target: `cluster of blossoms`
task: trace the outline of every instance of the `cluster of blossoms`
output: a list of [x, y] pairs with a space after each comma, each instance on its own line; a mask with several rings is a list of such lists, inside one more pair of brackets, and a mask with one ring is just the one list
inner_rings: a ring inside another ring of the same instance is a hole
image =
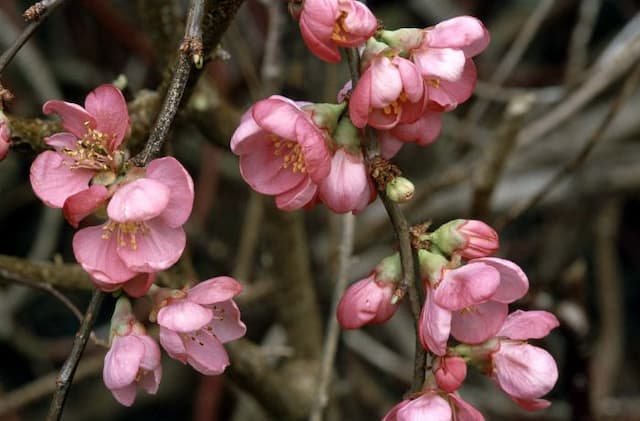
[[[426, 297], [419, 323], [419, 337], [424, 348], [433, 354], [435, 359], [422, 393], [414, 399], [403, 401], [388, 413], [385, 420], [412, 420], [426, 414], [433, 420], [483, 420], [482, 415], [455, 393], [466, 378], [467, 364], [474, 366], [490, 377], [515, 403], [528, 410], [544, 409], [551, 403], [540, 398], [552, 389], [558, 377], [555, 361], [547, 351], [529, 344], [525, 340], [543, 338], [558, 325], [557, 319], [550, 313], [542, 311], [518, 311], [508, 314], [508, 304], [524, 296], [529, 286], [527, 277], [517, 265], [510, 261], [490, 256], [498, 250], [498, 237], [494, 230], [482, 222], [474, 220], [455, 220], [443, 225], [433, 232], [422, 234], [419, 239], [425, 246], [418, 251], [421, 278]], [[392, 299], [401, 279], [400, 259], [397, 253], [381, 261], [370, 276], [354, 284], [345, 292], [338, 306], [337, 319], [344, 329], [353, 329], [368, 324], [384, 323], [392, 317], [397, 307]], [[457, 341], [457, 345], [451, 345], [451, 337]]]
[[[222, 373], [230, 360], [221, 344], [243, 336], [246, 329], [240, 318], [240, 313], [232, 298], [242, 290], [240, 284], [232, 278], [224, 277], [213, 278], [186, 290], [170, 290], [153, 285], [157, 272], [165, 270], [178, 261], [186, 246], [186, 236], [183, 226], [191, 214], [194, 197], [193, 181], [185, 168], [172, 156], [154, 160], [144, 167], [133, 166], [123, 145], [130, 126], [126, 101], [119, 89], [111, 85], [101, 85], [87, 96], [84, 106], [57, 100], [47, 101], [43, 107], [44, 114], [58, 114], [65, 131], [46, 137], [45, 142], [54, 149], [40, 153], [31, 166], [30, 179], [35, 194], [48, 206], [62, 209], [66, 219], [75, 228], [85, 221], [102, 221], [97, 225], [86, 225], [76, 232], [73, 239], [73, 250], [76, 258], [98, 289], [109, 292], [122, 290], [112, 321], [110, 350], [105, 358], [104, 381], [116, 399], [124, 405], [132, 405], [136, 395], [136, 384], [155, 394], [161, 377], [159, 345], [146, 333], [145, 327], [132, 315], [128, 297], [138, 298], [149, 295], [155, 303], [150, 319], [160, 325], [160, 343], [170, 356], [191, 366], [201, 373], [209, 375]], [[0, 125], [0, 136], [4, 133], [4, 125]]]

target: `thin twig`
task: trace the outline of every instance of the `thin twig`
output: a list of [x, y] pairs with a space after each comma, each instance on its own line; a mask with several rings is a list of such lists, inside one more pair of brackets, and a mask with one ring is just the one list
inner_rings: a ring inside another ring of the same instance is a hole
[[351, 262], [351, 255], [353, 250], [355, 217], [350, 212], [341, 217], [342, 225], [342, 235], [339, 250], [339, 264], [336, 278], [338, 278], [333, 288], [332, 302], [327, 324], [326, 335], [323, 348], [318, 384], [315, 395], [315, 401], [309, 419], [311, 421], [321, 421], [323, 412], [329, 401], [328, 390], [331, 380], [333, 368], [339, 336], [341, 331], [335, 316], [338, 304], [346, 287], [348, 278], [348, 272]]
[[603, 0], [582, 0], [579, 7], [578, 20], [573, 29], [569, 46], [565, 80], [566, 84], [570, 86], [575, 85], [584, 69], [586, 67], [588, 46], [595, 27], [596, 19], [599, 13]]
[[77, 367], [89, 337], [93, 325], [97, 317], [100, 305], [106, 294], [97, 288], [94, 292], [80, 327], [74, 339], [72, 349], [69, 356], [61, 368], [60, 373], [56, 381], [56, 390], [52, 399], [46, 421], [57, 421], [61, 419], [63, 408]]
[[582, 165], [596, 145], [602, 139], [604, 134], [625, 101], [633, 91], [640, 79], [640, 66], [637, 66], [629, 75], [619, 93], [612, 103], [607, 113], [577, 155], [563, 166], [537, 193], [526, 200], [513, 206], [506, 214], [496, 221], [495, 226], [498, 231], [502, 230], [507, 224], [516, 219], [521, 215], [538, 204], [558, 185], [561, 180]]
[[[491, 85], [498, 86], [504, 83], [518, 63], [550, 11], [556, 0], [544, 0], [540, 2], [524, 24], [521, 30], [509, 49], [496, 68], [490, 79]], [[457, 135], [458, 139], [462, 139], [466, 138], [469, 132], [477, 123], [482, 117], [489, 105], [491, 101], [483, 100], [479, 100], [472, 105], [468, 113], [465, 121]]]
[[[398, 204], [389, 199], [384, 191], [380, 191], [379, 196], [386, 210], [399, 243], [399, 251], [403, 275], [402, 279], [397, 288], [396, 295], [402, 296], [404, 292], [408, 291], [411, 311], [415, 322], [416, 336], [413, 383], [410, 392], [416, 392], [422, 389], [425, 378], [425, 368], [427, 354], [418, 339], [418, 334], [421, 306], [422, 301], [416, 283], [419, 278], [419, 274], [416, 257], [411, 245], [411, 239], [408, 222]], [[347, 57], [353, 87], [355, 87], [360, 77], [360, 57], [357, 49], [345, 49]], [[374, 131], [368, 127], [365, 131], [367, 139], [366, 146], [366, 156], [368, 161], [378, 154], [378, 146]]]
[[29, 39], [42, 23], [56, 8], [62, 4], [65, 0], [51, 0], [49, 1], [39, 3], [46, 9], [39, 11], [37, 19], [33, 19], [25, 28], [18, 38], [15, 41], [0, 57], [0, 76], [5, 68], [15, 56], [20, 49]]

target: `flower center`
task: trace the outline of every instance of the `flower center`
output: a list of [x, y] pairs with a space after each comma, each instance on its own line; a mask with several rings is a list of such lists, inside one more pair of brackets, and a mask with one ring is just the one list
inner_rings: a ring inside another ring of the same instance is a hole
[[396, 115], [398, 114], [402, 107], [402, 103], [406, 102], [408, 98], [405, 92], [406, 91], [402, 91], [398, 98], [394, 101], [388, 105], [383, 108], [383, 110], [384, 114], [389, 115], [391, 114]]
[[347, 16], [347, 13], [343, 11], [337, 19], [336, 19], [331, 37], [332, 40], [335, 41], [343, 42], [347, 41], [347, 37], [348, 29], [345, 24], [345, 20]]
[[79, 139], [76, 143], [76, 149], [71, 149], [65, 148], [63, 152], [72, 158], [75, 162], [69, 167], [73, 169], [82, 168], [96, 170], [111, 170], [114, 159], [108, 149], [108, 144], [110, 136], [89, 127], [89, 122], [85, 122], [87, 131], [83, 138]]
[[137, 250], [137, 243], [136, 234], [144, 235], [149, 232], [149, 228], [142, 222], [137, 221], [121, 223], [112, 221], [111, 220], [106, 224], [102, 226], [102, 239], [109, 240], [114, 233], [115, 233], [118, 246], [123, 247], [128, 247], [132, 250]]
[[432, 87], [436, 89], [439, 89], [440, 87], [440, 80], [435, 78], [429, 78], [431, 79], [427, 79], [427, 83]]
[[282, 156], [282, 167], [285, 169], [290, 168], [293, 173], [299, 172], [304, 174], [306, 171], [306, 167], [303, 153], [299, 144], [293, 141], [281, 138], [275, 135], [271, 135], [270, 139], [273, 143], [274, 153], [273, 151], [274, 156]]

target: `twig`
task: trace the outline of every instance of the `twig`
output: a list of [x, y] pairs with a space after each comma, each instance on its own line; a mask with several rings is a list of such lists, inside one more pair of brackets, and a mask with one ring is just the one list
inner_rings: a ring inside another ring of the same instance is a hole
[[188, 15], [184, 39], [180, 48], [184, 53], [189, 54], [195, 67], [199, 69], [202, 68], [204, 62], [203, 51], [202, 28], [202, 23], [204, 12], [204, 0], [192, 0], [191, 7]]
[[[411, 245], [411, 238], [409, 230], [409, 224], [400, 207], [386, 196], [385, 192], [381, 191], [379, 196], [386, 210], [399, 243], [399, 250], [403, 276], [394, 295], [401, 297], [408, 290], [411, 311], [415, 322], [416, 338], [414, 366], [414, 374], [411, 392], [416, 392], [422, 389], [425, 378], [425, 368], [427, 354], [418, 339], [418, 335], [421, 305], [422, 301], [417, 288], [416, 283], [419, 278], [419, 273], [416, 257]], [[345, 50], [347, 57], [353, 87], [355, 87], [360, 77], [360, 58], [357, 49], [350, 48]], [[378, 147], [375, 132], [368, 126], [365, 131], [367, 139], [366, 146], [366, 156], [368, 161], [378, 154]]]
[[37, 284], [47, 284], [53, 287], [75, 290], [92, 290], [92, 285], [88, 275], [78, 264], [66, 264], [37, 261], [32, 261], [18, 257], [3, 255], [0, 254], [0, 279], [4, 279], [12, 281], [20, 281], [24, 279]]
[[242, 225], [240, 237], [240, 243], [236, 253], [237, 257], [233, 272], [234, 278], [244, 281], [248, 281], [251, 276], [251, 271], [255, 258], [258, 241], [260, 236], [261, 228], [263, 222], [264, 208], [262, 196], [252, 191], [249, 198], [248, 203]]
[[[33, 6], [32, 8], [38, 6], [44, 7], [44, 10], [41, 9], [34, 18], [27, 26], [15, 41], [0, 57], [0, 76], [5, 68], [11, 61], [20, 49], [38, 28], [41, 24], [56, 8], [62, 4], [65, 0], [49, 0], [40, 2]], [[25, 13], [32, 9], [30, 8]]]
[[573, 159], [569, 161], [534, 195], [525, 201], [517, 204], [511, 208], [508, 212], [496, 221], [495, 226], [498, 231], [502, 230], [507, 224], [516, 219], [521, 215], [541, 202], [559, 183], [562, 179], [580, 166], [585, 161], [599, 141], [603, 138], [603, 135], [625, 101], [632, 92], [638, 83], [640, 78], [640, 66], [637, 66], [629, 75], [619, 93], [612, 103], [608, 111], [601, 122], [588, 139], [580, 151]]
[[587, 48], [594, 30], [596, 20], [602, 4], [602, 0], [582, 0], [579, 7], [578, 20], [573, 29], [569, 46], [568, 56], [565, 79], [567, 85], [575, 85], [586, 65], [587, 61]]
[[71, 385], [72, 380], [90, 334], [91, 329], [96, 319], [99, 309], [101, 303], [106, 294], [101, 291], [96, 289], [94, 292], [80, 327], [74, 339], [72, 349], [69, 356], [61, 368], [60, 373], [56, 381], [56, 390], [52, 399], [47, 417], [47, 421], [57, 421], [61, 419], [63, 407]]
[[315, 396], [315, 401], [309, 419], [311, 421], [321, 421], [323, 412], [329, 401], [328, 388], [331, 381], [333, 366], [340, 332], [340, 328], [335, 315], [337, 310], [338, 303], [346, 287], [348, 278], [348, 272], [351, 260], [351, 255], [353, 250], [355, 217], [350, 213], [342, 215], [342, 236], [339, 249], [339, 264], [336, 278], [338, 278], [333, 288], [332, 302], [327, 324], [326, 335], [323, 349], [317, 389]]
[[[490, 79], [491, 84], [495, 86], [503, 84], [516, 66], [529, 45], [538, 31], [545, 18], [551, 10], [556, 0], [542, 0], [537, 6], [525, 23], [510, 48], [504, 56]], [[472, 105], [468, 113], [465, 121], [457, 135], [458, 140], [466, 138], [471, 128], [475, 126], [489, 106], [490, 102], [486, 100], [479, 100]]]

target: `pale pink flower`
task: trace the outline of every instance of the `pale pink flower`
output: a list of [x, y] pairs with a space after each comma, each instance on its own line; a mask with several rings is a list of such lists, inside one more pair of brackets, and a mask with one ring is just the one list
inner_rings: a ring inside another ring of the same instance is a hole
[[10, 148], [11, 142], [10, 130], [6, 118], [0, 110], [0, 161], [4, 160], [8, 153]]
[[383, 52], [372, 59], [353, 90], [349, 102], [349, 114], [354, 126], [361, 128], [368, 125], [381, 130], [388, 130], [401, 123], [412, 123], [418, 120], [423, 114], [427, 105], [427, 93], [424, 82], [416, 66], [410, 61], [399, 56], [387, 57]]
[[56, 113], [62, 120], [62, 125], [66, 132], [57, 133], [44, 140], [55, 151], [45, 151], [36, 158], [31, 166], [30, 179], [35, 194], [49, 207], [62, 208], [69, 197], [88, 189], [90, 181], [100, 172], [114, 172], [122, 160], [116, 156], [116, 152], [121, 144], [129, 128], [129, 119], [127, 105], [121, 92], [112, 85], [101, 85], [86, 97], [84, 108], [79, 105], [58, 100], [47, 101], [43, 107], [43, 113], [48, 114]]
[[446, 356], [435, 359], [435, 361], [433, 370], [435, 379], [438, 386], [445, 391], [452, 393], [459, 389], [466, 377], [467, 367], [465, 360], [458, 356]]
[[242, 286], [232, 278], [222, 276], [205, 281], [186, 291], [175, 290], [171, 291], [161, 290], [156, 296], [157, 306], [154, 310], [157, 322], [160, 326], [160, 343], [171, 357], [183, 363], [187, 363], [202, 374], [209, 375], [221, 374], [229, 364], [229, 358], [222, 344], [243, 337], [247, 328], [240, 320], [240, 312], [232, 298], [241, 292]]
[[425, 29], [421, 44], [410, 50], [410, 56], [429, 86], [429, 99], [447, 110], [451, 110], [470, 97], [476, 83], [476, 68], [471, 58], [485, 49], [489, 42], [489, 34], [482, 22], [475, 18], [468, 16], [460, 16], [442, 22], [431, 28]]
[[441, 393], [435, 390], [430, 390], [411, 400], [403, 400], [389, 411], [383, 419], [383, 421], [422, 421], [426, 420], [433, 421], [484, 421], [484, 418], [480, 412], [457, 395], [449, 393]]
[[376, 191], [370, 178], [368, 172], [362, 153], [359, 149], [354, 153], [349, 152], [346, 148], [339, 148], [333, 155], [331, 162], [331, 169], [329, 175], [319, 183], [319, 199], [331, 210], [338, 213], [355, 212], [359, 212], [366, 208], [376, 197]]
[[395, 313], [398, 307], [398, 303], [394, 304], [391, 302], [396, 285], [388, 282], [377, 281], [375, 272], [369, 276], [355, 283], [348, 288], [343, 295], [338, 305], [337, 312], [337, 317], [340, 324], [343, 329], [354, 329], [359, 328], [367, 324], [378, 324], [383, 323], [390, 319]]
[[231, 150], [240, 157], [240, 169], [242, 177], [256, 192], [276, 196], [276, 204], [280, 209], [289, 210], [299, 209], [313, 202], [316, 197], [319, 183], [328, 176], [331, 168], [331, 154], [327, 144], [326, 133], [314, 123], [309, 113], [302, 110], [298, 104], [282, 96], [273, 96], [254, 104], [244, 115], [231, 140]]
[[128, 406], [132, 405], [136, 397], [138, 387], [143, 388], [148, 394], [155, 394], [158, 389], [162, 374], [162, 368], [160, 364], [160, 350], [158, 345], [146, 332], [143, 326], [133, 319], [128, 328], [121, 332], [116, 331], [111, 343], [111, 347], [105, 357], [103, 372], [103, 380], [106, 386], [112, 393], [115, 399], [123, 405]]
[[490, 256], [496, 252], [499, 248], [499, 239], [497, 233], [492, 228], [482, 221], [474, 220], [457, 219], [449, 222], [443, 225], [430, 235], [430, 240], [434, 242], [441, 251], [449, 255], [457, 254], [466, 259], [472, 259]]
[[356, 47], [364, 43], [373, 35], [377, 28], [377, 20], [370, 10], [361, 2], [353, 0], [305, 0], [299, 16], [299, 23], [303, 39], [310, 50], [321, 59], [328, 62], [338, 63], [341, 59], [338, 47]]
[[141, 273], [150, 273], [166, 269], [175, 263], [183, 252], [186, 242], [186, 236], [182, 226], [187, 220], [191, 212], [194, 198], [193, 182], [189, 174], [175, 158], [165, 157], [151, 161], [144, 171], [144, 176], [119, 186], [111, 198], [107, 207], [108, 221], [101, 226], [93, 226], [81, 229], [75, 235], [73, 241], [74, 254], [79, 263], [91, 276], [97, 286], [106, 291], [115, 290]]

